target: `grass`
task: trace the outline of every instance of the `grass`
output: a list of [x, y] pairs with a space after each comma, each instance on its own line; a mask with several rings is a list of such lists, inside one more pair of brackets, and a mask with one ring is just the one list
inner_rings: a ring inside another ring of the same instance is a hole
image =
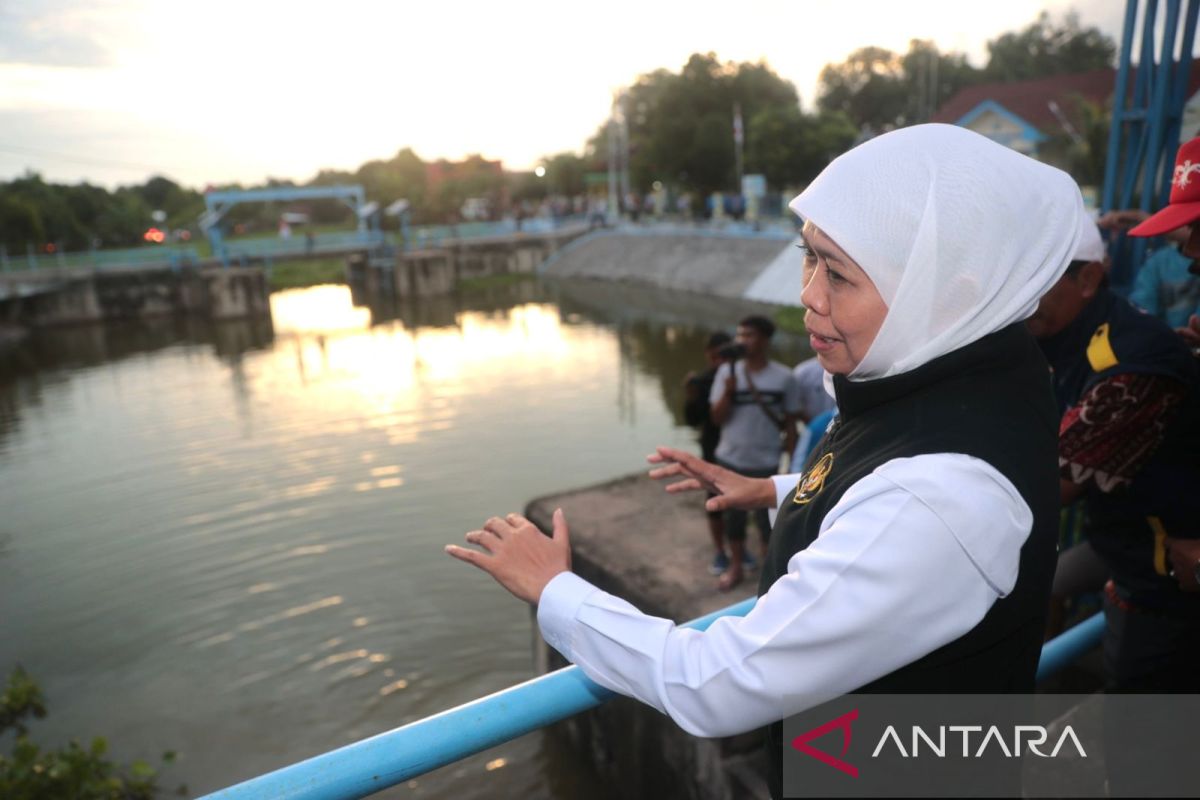
[[270, 275], [270, 287], [272, 291], [324, 284], [345, 283], [345, 258], [340, 256], [328, 258], [283, 260], [274, 262]]
[[773, 315], [774, 321], [779, 329], [792, 333], [802, 335], [807, 334], [804, 322], [805, 308], [796, 306], [782, 306]]
[[536, 275], [532, 273], [503, 273], [495, 275], [464, 279], [458, 282], [458, 289], [463, 292], [482, 291], [503, 287], [512, 286], [536, 279]]

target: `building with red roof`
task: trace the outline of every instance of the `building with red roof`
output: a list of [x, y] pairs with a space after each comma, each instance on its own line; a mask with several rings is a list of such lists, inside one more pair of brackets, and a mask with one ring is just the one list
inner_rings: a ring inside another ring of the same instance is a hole
[[[1110, 112], [1117, 71], [1107, 68], [1082, 73], [1061, 75], [1024, 81], [983, 84], [964, 88], [947, 101], [930, 120], [966, 127], [1025, 154], [1065, 168], [1070, 143], [1081, 136], [1085, 128], [1085, 102]], [[1193, 63], [1180, 139], [1192, 138], [1200, 128], [1200, 61]]]

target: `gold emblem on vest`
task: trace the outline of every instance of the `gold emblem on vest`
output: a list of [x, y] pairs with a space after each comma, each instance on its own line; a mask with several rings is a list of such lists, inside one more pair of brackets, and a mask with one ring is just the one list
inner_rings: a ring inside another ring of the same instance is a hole
[[1112, 347], [1110, 339], [1110, 327], [1108, 322], [1102, 324], [1097, 328], [1089, 342], [1086, 353], [1089, 363], [1093, 371], [1098, 373], [1117, 365], [1119, 361]]
[[807, 504], [820, 492], [824, 485], [826, 478], [831, 471], [834, 458], [833, 453], [827, 453], [818, 460], [813, 466], [802, 478], [796, 489], [794, 497], [794, 504]]

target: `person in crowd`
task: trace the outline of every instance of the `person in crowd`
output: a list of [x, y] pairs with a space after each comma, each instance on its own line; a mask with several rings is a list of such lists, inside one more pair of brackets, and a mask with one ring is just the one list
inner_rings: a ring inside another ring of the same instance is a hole
[[801, 421], [807, 423], [823, 412], [833, 410], [836, 406], [833, 396], [829, 392], [825, 383], [826, 374], [820, 363], [820, 359], [815, 356], [799, 363], [793, 370], [793, 376], [798, 388], [800, 407], [797, 415]]
[[[1059, 539], [1059, 552], [1052, 586], [1050, 610], [1046, 634], [1047, 641], [1062, 633], [1067, 620], [1068, 603], [1082, 600], [1101, 593], [1110, 576], [1109, 568], [1087, 539], [1083, 527], [1085, 512], [1082, 501], [1074, 491], [1064, 494]], [[1101, 270], [1105, 269], [1107, 255], [1097, 227], [1089, 221], [1084, 221], [1081, 237], [1068, 272], [1077, 271], [1085, 264], [1096, 263]], [[1040, 308], [1028, 322], [1032, 331], [1038, 332], [1045, 309]], [[1069, 458], [1074, 439], [1068, 437], [1060, 439], [1060, 447], [1068, 449], [1066, 455], [1060, 454], [1060, 460]], [[1051, 301], [1045, 301], [1046, 309], [1052, 305]]]
[[448, 554], [485, 570], [516, 597], [537, 605], [538, 622], [545, 640], [600, 684], [649, 704], [698, 736], [726, 736], [765, 726], [771, 795], [781, 797], [782, 718], [850, 691], [1014, 693], [1033, 689], [1054, 563], [1059, 495], [1056, 443], [1059, 419], [1045, 362], [1023, 322], [1067, 267], [1077, 243], [1083, 200], [1071, 177], [963, 128], [931, 123], [876, 136], [835, 159], [789, 206], [805, 221], [804, 304], [811, 345], [832, 380], [840, 415], [804, 475], [746, 477], [682, 451], [661, 447], [651, 458], [655, 478], [681, 477], [667, 491], [715, 490], [707, 508], [774, 508], [777, 513], [755, 607], [744, 617], [722, 617], [701, 633], [646, 614], [571, 573], [567, 519], [557, 510], [549, 538], [518, 514], [492, 518], [465, 536], [471, 547], [448, 545]]
[[805, 459], [804, 457], [825, 431], [825, 426], [817, 430], [814, 421], [819, 422], [818, 418], [824, 419], [829, 412], [835, 412], [836, 407], [835, 402], [825, 383], [826, 373], [820, 364], [819, 359], [815, 356], [799, 363], [793, 370], [793, 379], [797, 387], [799, 402], [798, 421], [803, 425], [790, 461], [793, 469], [798, 469]]
[[[1200, 271], [1195, 258], [1184, 254], [1183, 249], [1190, 235], [1190, 223], [1162, 233], [1168, 244], [1151, 253], [1138, 270], [1128, 298], [1134, 305], [1157, 317], [1181, 332], [1188, 327], [1189, 321], [1200, 312]], [[1150, 216], [1149, 212], [1133, 209], [1108, 212], [1101, 216], [1098, 223], [1102, 230], [1122, 231], [1146, 221]]]
[[1102, 244], [1097, 227], [1087, 221], [1080, 233], [1082, 244], [1062, 278], [1048, 291], [1028, 323], [1052, 369], [1061, 420], [1059, 439], [1060, 495], [1063, 505], [1085, 498], [1085, 537], [1111, 577], [1104, 585], [1106, 682], [1110, 690], [1200, 691], [1200, 596], [1183, 593], [1169, 572], [1167, 537], [1194, 538], [1200, 534], [1200, 375], [1185, 343], [1163, 321], [1141, 311], [1108, 289]]
[[[781, 454], [793, 452], [797, 440], [796, 421], [799, 400], [791, 371], [782, 364], [769, 358], [769, 347], [776, 328], [769, 318], [751, 314], [737, 324], [737, 342], [744, 352], [717, 370], [710, 395], [711, 417], [722, 431], [716, 452], [717, 462], [725, 468], [750, 477], [766, 478], [779, 472]], [[748, 513], [743, 509], [731, 508], [725, 511], [724, 527], [731, 555], [730, 563], [719, 579], [718, 588], [726, 592], [739, 585], [746, 569], [757, 568], [757, 561], [746, 548]], [[771, 525], [766, 508], [753, 511], [765, 555]]]
[[1200, 136], [1185, 143], [1178, 149], [1168, 205], [1151, 218], [1141, 210], [1125, 210], [1110, 212], [1100, 219], [1101, 228], [1123, 230], [1134, 224], [1129, 235], [1151, 237], [1164, 236], [1169, 244], [1155, 252], [1140, 268], [1129, 298], [1135, 305], [1162, 319], [1179, 333], [1194, 350], [1200, 349], [1200, 227], [1195, 224], [1200, 213]]
[[[722, 351], [732, 343], [732, 337], [723, 331], [712, 332], [707, 341], [704, 353], [708, 368], [700, 373], [689, 373], [684, 382], [685, 396], [684, 411], [686, 424], [699, 429], [699, 441], [702, 459], [710, 463], [716, 463], [716, 452], [722, 430], [712, 419], [709, 398], [718, 368], [727, 361]], [[710, 571], [713, 575], [721, 575], [729, 566], [729, 557], [726, 550], [723, 517], [721, 511], [706, 511], [709, 529], [715, 552]]]

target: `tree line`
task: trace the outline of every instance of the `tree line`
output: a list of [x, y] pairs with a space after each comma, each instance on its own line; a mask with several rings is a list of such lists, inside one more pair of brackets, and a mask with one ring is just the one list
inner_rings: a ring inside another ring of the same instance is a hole
[[[904, 54], [866, 46], [821, 71], [813, 111], [804, 111], [796, 87], [763, 63], [721, 62], [714, 53], [693, 54], [679, 72], [662, 69], [642, 75], [619, 98], [619, 128], [604, 121], [581, 153], [565, 152], [543, 158], [544, 175], [503, 172], [478, 155], [459, 162], [425, 162], [409, 147], [389, 159], [368, 161], [353, 171], [323, 170], [306, 183], [268, 179], [267, 186], [362, 184], [368, 198], [384, 205], [402, 197], [408, 200], [416, 224], [454, 221], [466, 197], [485, 197], [497, 211], [506, 203], [578, 196], [588, 191], [587, 175], [606, 171], [611, 134], [620, 135], [619, 153], [628, 154], [629, 187], [642, 196], [658, 183], [676, 192], [705, 196], [714, 191], [735, 191], [737, 179], [733, 129], [735, 112], [741, 116], [744, 132], [744, 174], [762, 174], [773, 191], [799, 190], [835, 157], [863, 138], [891, 128], [925, 121], [958, 90], [979, 83], [1022, 80], [1113, 66], [1116, 44], [1095, 27], [1083, 27], [1072, 13], [1057, 22], [1044, 13], [1024, 29], [1003, 34], [987, 43], [987, 64], [975, 68], [962, 53], [940, 52], [932, 42], [913, 39]], [[204, 209], [203, 194], [159, 175], [140, 185], [109, 189], [84, 183], [69, 185], [49, 183], [33, 173], [0, 184], [0, 244], [12, 255], [51, 244], [69, 249], [139, 245], [155, 210], [164, 211], [168, 228], [193, 230]], [[247, 230], [271, 230], [285, 208], [281, 203], [235, 206], [224, 221]], [[349, 211], [337, 201], [313, 201], [304, 205], [315, 224], [349, 221]], [[1086, 138], [1102, 148], [1108, 117], [1101, 108], [1086, 111], [1095, 128]], [[1088, 164], [1103, 163], [1102, 152], [1088, 154]]]

